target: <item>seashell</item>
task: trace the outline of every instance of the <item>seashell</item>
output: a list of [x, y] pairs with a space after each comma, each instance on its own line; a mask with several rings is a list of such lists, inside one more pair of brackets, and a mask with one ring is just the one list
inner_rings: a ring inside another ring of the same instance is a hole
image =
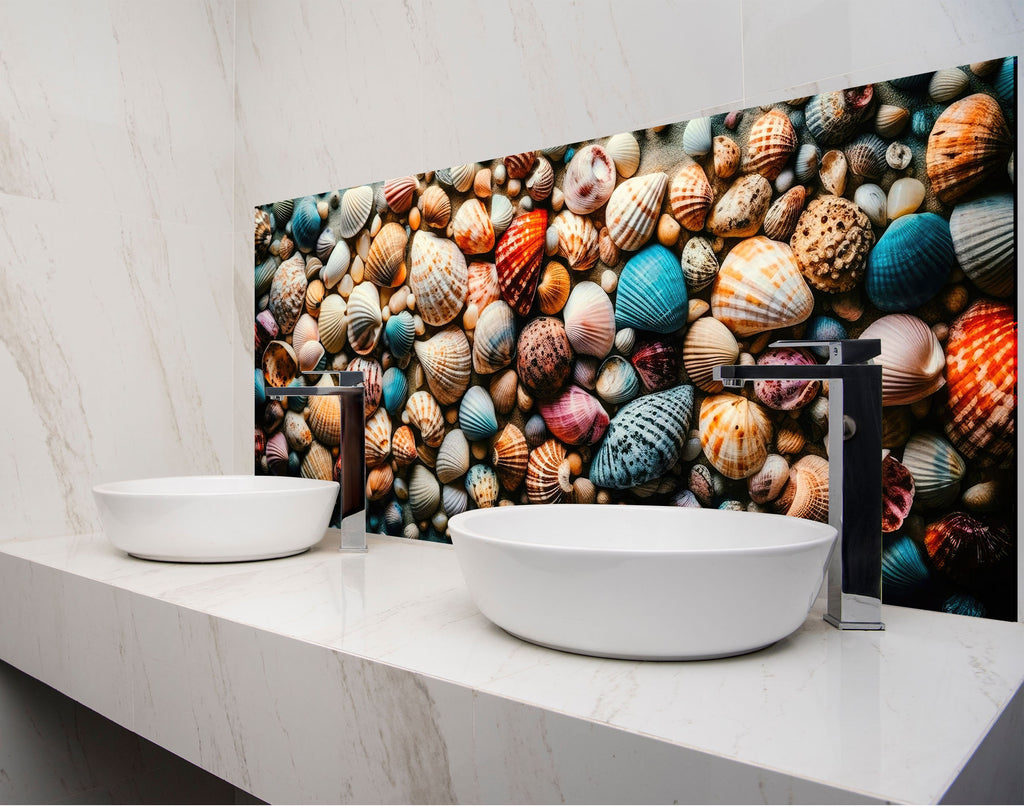
[[587, 215], [604, 205], [612, 194], [616, 179], [616, 170], [611, 158], [602, 146], [591, 144], [577, 151], [566, 168], [562, 185], [566, 207], [578, 215]]
[[416, 176], [406, 176], [385, 181], [383, 185], [383, 193], [387, 205], [396, 214], [406, 213], [412, 205], [417, 187]]
[[986, 617], [988, 613], [987, 609], [981, 601], [972, 595], [965, 593], [956, 593], [951, 595], [941, 604], [941, 610], [947, 613], [975, 617]]
[[611, 421], [591, 463], [589, 477], [596, 486], [614, 489], [626, 489], [660, 477], [677, 462], [685, 444], [694, 406], [694, 386], [686, 384], [640, 397], [622, 406]]
[[527, 324], [520, 334], [517, 347], [517, 370], [519, 378], [532, 395], [540, 399], [550, 399], [558, 395], [571, 370], [573, 355], [565, 329], [561, 321], [550, 317], [538, 317]]
[[565, 257], [571, 269], [578, 271], [588, 271], [593, 267], [599, 257], [599, 239], [597, 231], [589, 218], [580, 216], [565, 209], [555, 217], [552, 225], [558, 233], [558, 253]]
[[715, 495], [712, 472], [706, 465], [699, 464], [695, 464], [691, 469], [689, 480], [690, 492], [697, 501], [699, 506], [710, 506]]
[[796, 185], [781, 196], [771, 205], [763, 221], [763, 231], [765, 236], [773, 240], [784, 242], [788, 242], [793, 233], [804, 206], [806, 195], [806, 189], [801, 185]]
[[736, 340], [729, 328], [715, 317], [705, 317], [694, 322], [687, 331], [683, 346], [683, 363], [690, 380], [705, 392], [717, 393], [722, 391], [723, 387], [722, 383], [711, 378], [714, 366], [733, 364], [738, 360], [739, 348]]
[[905, 108], [900, 106], [888, 104], [880, 104], [875, 117], [875, 130], [880, 136], [892, 139], [898, 136], [910, 121], [910, 112]]
[[398, 366], [392, 366], [383, 372], [382, 381], [382, 395], [384, 406], [388, 413], [394, 416], [399, 416], [404, 407], [409, 388], [404, 372]]
[[490, 251], [494, 245], [495, 236], [492, 223], [483, 204], [479, 199], [474, 198], [466, 201], [460, 206], [453, 223], [454, 227], [453, 237], [456, 243], [463, 252], [468, 255], [482, 254]]
[[748, 477], [747, 485], [751, 500], [759, 504], [765, 504], [776, 499], [788, 482], [790, 469], [788, 461], [782, 456], [778, 454], [769, 454], [758, 471]]
[[817, 175], [819, 167], [820, 153], [818, 149], [814, 144], [807, 143], [800, 146], [797, 152], [795, 163], [795, 173], [796, 179], [802, 183], [808, 183]]
[[376, 286], [368, 282], [363, 282], [355, 287], [349, 297], [347, 305], [347, 336], [349, 344], [354, 351], [361, 355], [369, 354], [376, 348], [382, 326], [380, 299]]
[[317, 479], [327, 481], [333, 480], [334, 461], [330, 449], [314, 441], [307, 452], [301, 463], [300, 475], [304, 478]]
[[902, 461], [913, 476], [916, 490], [915, 500], [925, 508], [939, 509], [947, 507], [954, 503], [960, 491], [960, 486], [966, 472], [966, 465], [963, 459], [948, 441], [938, 434], [927, 432], [920, 432], [910, 437], [904, 448]]
[[474, 261], [467, 267], [467, 291], [466, 300], [467, 308], [471, 305], [475, 305], [478, 312], [482, 313], [491, 303], [501, 298], [499, 283], [496, 269], [494, 264], [480, 261]]
[[972, 485], [964, 493], [961, 500], [964, 506], [976, 511], [990, 511], [998, 509], [1002, 506], [1003, 494], [1002, 484], [998, 481], [988, 481]]
[[691, 231], [696, 232], [704, 228], [714, 197], [711, 186], [702, 167], [697, 162], [688, 162], [681, 167], [672, 178], [668, 191], [670, 208], [673, 216], [682, 226]]
[[611, 239], [607, 227], [603, 227], [599, 233], [598, 250], [598, 255], [601, 262], [609, 266], [615, 266], [619, 261], [620, 253], [618, 248]]
[[956, 261], [948, 222], [938, 215], [929, 212], [902, 216], [891, 223], [868, 256], [865, 287], [870, 300], [879, 309], [888, 312], [912, 310], [932, 298], [945, 284]]
[[456, 326], [450, 326], [424, 341], [414, 341], [414, 349], [430, 388], [439, 403], [443, 405], [452, 404], [460, 398], [469, 386], [471, 370], [471, 348], [464, 332]]
[[969, 87], [969, 78], [963, 70], [956, 67], [937, 70], [932, 76], [928, 88], [928, 93], [932, 101], [939, 103], [944, 103], [952, 100], [964, 92]]
[[719, 263], [711, 244], [705, 237], [697, 236], [688, 240], [682, 251], [681, 262], [681, 267], [687, 288], [690, 293], [697, 293], [713, 282], [719, 270]]
[[331, 253], [335, 247], [337, 240], [331, 228], [327, 226], [320, 234], [316, 243], [316, 253], [319, 260], [324, 263], [327, 262]]
[[589, 479], [580, 476], [573, 481], [573, 488], [567, 499], [570, 503], [587, 504], [595, 504], [597, 489]]
[[495, 265], [502, 297], [518, 314], [525, 316], [529, 313], [539, 278], [540, 266], [544, 253], [547, 212], [543, 208], [517, 216], [498, 242], [495, 252]]
[[405, 282], [406, 274], [405, 253], [408, 237], [404, 227], [399, 223], [390, 222], [384, 225], [372, 242], [364, 267], [364, 278], [381, 287], [398, 287]]
[[679, 262], [669, 250], [657, 243], [644, 248], [627, 262], [621, 272], [616, 294], [615, 309], [616, 326], [620, 328], [629, 327], [665, 334], [673, 333], [685, 325], [688, 311], [688, 299], [686, 285]]
[[914, 479], [908, 469], [891, 455], [887, 453], [882, 460], [882, 533], [893, 533], [902, 527], [905, 519], [909, 516], [915, 493]]
[[913, 153], [909, 147], [902, 143], [898, 142], [893, 142], [888, 147], [886, 153], [886, 162], [889, 167], [895, 170], [902, 170], [908, 167], [913, 158]]
[[265, 387], [284, 387], [289, 385], [297, 373], [298, 367], [298, 362], [294, 351], [290, 345], [283, 341], [275, 340], [269, 342], [263, 353], [262, 365]]
[[255, 294], [257, 298], [261, 297], [269, 291], [274, 277], [281, 262], [275, 256], [271, 256], [255, 267], [254, 280], [254, 286]]
[[472, 386], [467, 391], [460, 404], [459, 411], [459, 424], [468, 439], [475, 442], [488, 439], [497, 432], [497, 424], [494, 406], [486, 389], [480, 386]]
[[272, 204], [271, 209], [276, 225], [279, 229], [284, 227], [291, 217], [295, 207], [295, 199], [285, 199]]
[[768, 455], [773, 433], [771, 421], [766, 411], [759, 405], [741, 396], [727, 393], [706, 396], [701, 406], [698, 424], [703, 452], [713, 466], [726, 477], [734, 479], [746, 478], [757, 472], [763, 465]]
[[392, 430], [390, 417], [385, 409], [379, 407], [365, 422], [365, 461], [368, 468], [376, 467], [385, 463], [390, 455]]
[[735, 335], [742, 337], [768, 330], [786, 327], [805, 321], [810, 315], [814, 302], [811, 292], [804, 281], [793, 253], [789, 246], [759, 236], [741, 241], [734, 246], [723, 263], [714, 284], [710, 300], [713, 317], [722, 321]]
[[617, 355], [611, 355], [599, 367], [595, 389], [597, 393], [603, 400], [612, 405], [616, 405], [627, 402], [635, 398], [640, 393], [640, 381], [639, 376], [631, 363], [621, 356]]
[[603, 358], [611, 351], [616, 333], [616, 314], [608, 294], [598, 285], [589, 281], [582, 281], [572, 291], [564, 307], [563, 316], [565, 331], [572, 349], [578, 354], [588, 355]]
[[886, 169], [886, 160], [887, 144], [874, 134], [866, 133], [856, 138], [847, 145], [844, 152], [849, 170], [857, 176], [873, 179], [879, 178]]
[[712, 134], [710, 117], [702, 117], [688, 121], [685, 126], [682, 137], [682, 147], [684, 152], [691, 157], [697, 157], [704, 156], [712, 150]]
[[324, 346], [318, 341], [314, 340], [305, 342], [296, 353], [300, 372], [307, 373], [316, 369], [326, 352]]
[[889, 592], [900, 594], [916, 593], [929, 585], [931, 573], [922, 555], [922, 551], [911, 537], [903, 535], [897, 537], [895, 541], [884, 549], [882, 560], [882, 577], [884, 594], [887, 599]]
[[882, 416], [882, 447], [892, 449], [900, 447], [906, 444], [913, 426], [913, 417], [908, 407], [902, 406], [883, 407]]
[[305, 295], [307, 287], [307, 282], [304, 270], [304, 263], [301, 256], [296, 256], [280, 264], [275, 273], [270, 287], [268, 308], [278, 325], [281, 335], [291, 333], [299, 317], [304, 310]]
[[266, 459], [271, 472], [280, 475], [284, 475], [287, 471], [289, 452], [289, 447], [284, 433], [279, 431], [267, 439], [265, 450]]
[[[759, 401], [771, 409], [789, 411], [802, 408], [817, 396], [821, 388], [821, 383], [816, 380], [809, 381], [791, 380], [763, 380], [754, 382], [754, 392]], [[757, 358], [757, 366], [813, 366], [818, 364], [807, 349], [784, 347], [769, 348]]]
[[847, 140], [867, 114], [873, 95], [872, 84], [845, 90], [822, 93], [811, 98], [804, 108], [806, 128], [820, 145], [834, 145]]
[[496, 236], [500, 236], [509, 226], [514, 216], [515, 211], [512, 204], [506, 196], [498, 194], [492, 197], [490, 216], [493, 228]]
[[733, 183], [714, 207], [706, 223], [707, 229], [720, 237], [741, 238], [752, 236], [759, 230], [771, 203], [772, 189], [767, 179], [759, 174], [749, 174], [741, 177]]
[[494, 469], [487, 465], [477, 464], [470, 468], [466, 478], [465, 487], [469, 497], [477, 508], [488, 508], [496, 505], [500, 494], [498, 477]]
[[[351, 252], [346, 242], [342, 241], [336, 244], [329, 257], [327, 263], [320, 267], [319, 276], [326, 288], [331, 289], [337, 286], [350, 267]], [[311, 257], [307, 265], [307, 277], [311, 275], [310, 264], [314, 261]]]
[[659, 391], [677, 383], [680, 369], [680, 361], [675, 345], [664, 341], [647, 341], [638, 346], [631, 356], [630, 361], [637, 373], [645, 392]]
[[650, 238], [659, 214], [668, 179], [667, 174], [656, 172], [623, 181], [613, 192], [608, 202], [605, 217], [611, 239], [621, 250], [632, 251], [638, 249]]
[[1014, 100], [1017, 57], [1010, 56], [1003, 59], [999, 67], [999, 69], [992, 83], [997, 96], [1004, 104], [1011, 104]]
[[772, 181], [777, 178], [798, 144], [797, 134], [789, 118], [783, 111], [773, 108], [758, 118], [751, 127], [748, 137], [747, 152], [741, 168], [744, 172], [757, 173]]
[[824, 154], [820, 161], [819, 176], [822, 185], [826, 192], [838, 196], [842, 196], [846, 188], [847, 170], [847, 161], [845, 155], [840, 150], [830, 150]]
[[957, 200], [987, 178], [1002, 170], [1012, 149], [1012, 138], [997, 101], [986, 94], [974, 94], [953, 103], [945, 109], [935, 122], [928, 137], [926, 156], [927, 173], [933, 190], [940, 200], [948, 204]]
[[550, 433], [563, 442], [572, 445], [591, 445], [602, 438], [609, 424], [609, 417], [597, 399], [578, 386], [572, 385], [553, 401], [539, 403], [539, 411]]
[[537, 161], [525, 184], [527, 190], [530, 197], [537, 202], [543, 202], [551, 195], [554, 185], [554, 171], [550, 163], [541, 156]]
[[548, 438], [548, 434], [546, 424], [540, 414], [535, 414], [526, 421], [524, 428], [524, 435], [528, 443], [532, 447], [537, 447]]
[[885, 226], [887, 218], [887, 197], [884, 191], [878, 185], [867, 183], [857, 188], [854, 194], [854, 203], [866, 214], [873, 225], [881, 228]]
[[798, 421], [787, 419], [782, 422], [779, 427], [776, 434], [775, 443], [776, 451], [781, 454], [796, 454], [802, 452], [806, 444], [806, 439]]
[[306, 313], [315, 318], [319, 315], [321, 304], [326, 293], [324, 285], [320, 280], [315, 279], [308, 282], [305, 297], [305, 307]]
[[312, 434], [320, 444], [331, 447], [340, 445], [341, 429], [341, 413], [339, 397], [332, 395], [312, 395], [309, 399], [307, 410], [306, 419]]
[[494, 443], [491, 456], [491, 463], [495, 469], [502, 486], [507, 490], [511, 491], [517, 488], [522, 482], [526, 474], [529, 450], [525, 437], [520, 429], [510, 422], [504, 427]]
[[528, 501], [533, 504], [560, 503], [572, 489], [569, 461], [566, 457], [566, 448], [556, 440], [549, 439], [530, 452], [525, 479]]
[[507, 156], [502, 160], [509, 179], [523, 179], [528, 175], [536, 160], [536, 153], [531, 151], [513, 155]]
[[472, 350], [473, 369], [482, 374], [492, 373], [509, 365], [515, 355], [516, 337], [515, 317], [512, 309], [504, 302], [500, 300], [488, 306], [478, 320]]
[[443, 509], [449, 518], [467, 510], [469, 503], [469, 498], [463, 484], [445, 484], [442, 488], [441, 493]]
[[713, 138], [713, 161], [715, 173], [719, 178], [729, 178], [734, 175], [739, 166], [741, 154], [740, 148], [733, 139], [727, 136], [721, 135]]
[[907, 314], [894, 314], [881, 317], [863, 331], [860, 338], [876, 338], [881, 340], [881, 353], [878, 360], [882, 367], [882, 406], [904, 405], [923, 399], [943, 386], [945, 381], [942, 376], [945, 360], [942, 347], [926, 323], [917, 317]]
[[313, 197], [308, 196], [300, 199], [295, 203], [294, 210], [291, 217], [291, 233], [299, 250], [305, 253], [312, 251], [316, 244], [322, 224], [316, 201]]
[[401, 359], [409, 355], [412, 349], [415, 337], [415, 321], [413, 315], [408, 311], [402, 311], [397, 314], [390, 316], [385, 326], [385, 339], [389, 350], [396, 358]]
[[348, 328], [347, 305], [344, 299], [338, 294], [331, 293], [325, 296], [321, 304], [318, 320], [319, 337], [326, 350], [332, 353], [339, 353], [343, 348], [346, 342]]
[[305, 451], [311, 445], [313, 437], [307, 422], [299, 412], [288, 410], [284, 415], [282, 430], [288, 443], [289, 448], [293, 451]]
[[429, 468], [418, 464], [411, 469], [408, 484], [408, 493], [410, 507], [415, 520], [428, 520], [440, 506], [440, 489], [436, 478]]
[[423, 219], [428, 226], [437, 229], [442, 229], [446, 227], [451, 217], [451, 203], [447, 193], [440, 187], [432, 185], [425, 190], [420, 199]]
[[616, 350], [620, 353], [627, 356], [632, 353], [635, 346], [636, 335], [633, 328], [622, 328], [617, 331], [614, 345]]
[[605, 145], [605, 150], [614, 162], [617, 173], [623, 178], [630, 178], [636, 173], [640, 162], [640, 147], [635, 137], [629, 133], [621, 133], [610, 138]]
[[271, 243], [273, 235], [273, 230], [271, 224], [270, 215], [265, 211], [256, 208], [254, 219], [254, 243], [256, 262], [261, 261], [267, 256]]
[[773, 504], [774, 509], [787, 515], [823, 522], [827, 522], [829, 493], [828, 482], [828, 462], [823, 458], [813, 455], [807, 455], [800, 458], [790, 469], [790, 479], [780, 495]]
[[865, 261], [874, 243], [874, 236], [868, 216], [854, 203], [839, 196], [826, 195], [817, 198], [809, 204], [798, 220], [790, 242], [796, 262], [804, 276], [813, 287], [829, 293], [837, 293], [851, 290], [859, 283], [865, 272]]
[[[355, 357], [349, 363], [347, 369], [351, 371], [363, 373], [364, 399], [364, 413], [366, 417], [373, 413], [380, 404], [383, 388], [383, 370], [381, 365], [377, 360]], [[329, 379], [328, 375], [321, 379], [326, 386]]]
[[1017, 328], [1012, 305], [979, 299], [953, 322], [946, 345], [946, 369], [949, 392], [948, 413], [945, 431], [954, 446], [968, 459], [982, 458], [987, 461], [1001, 461], [1013, 455], [1015, 443], [1017, 356]]
[[545, 314], [552, 315], [561, 311], [569, 297], [571, 282], [566, 268], [556, 261], [551, 261], [546, 266], [536, 291], [539, 308]]
[[[839, 341], [847, 338], [848, 334], [844, 325], [836, 318], [825, 315], [816, 315], [808, 321], [805, 338], [810, 341]], [[811, 347], [811, 351], [821, 358], [828, 358], [828, 347]]]
[[991, 572], [1005, 562], [1013, 554], [1014, 544], [1006, 527], [998, 522], [980, 519], [962, 512], [952, 512], [938, 521], [928, 525], [924, 539], [924, 546], [934, 567], [955, 581], [963, 583], [977, 582], [987, 572]]
[[449, 483], [465, 474], [469, 468], [470, 462], [470, 450], [466, 435], [459, 429], [454, 429], [447, 433], [438, 449], [437, 457], [435, 463], [435, 470], [438, 480], [445, 484]]
[[354, 237], [366, 223], [374, 205], [374, 190], [369, 186], [364, 185], [346, 190], [341, 199], [339, 221], [339, 234], [345, 239]]
[[415, 297], [417, 310], [425, 323], [440, 326], [452, 321], [462, 308], [467, 292], [468, 271], [464, 256], [454, 242], [421, 229], [413, 236], [410, 257], [409, 285]]
[[982, 291], [997, 297], [1008, 297], [1014, 292], [1016, 257], [1014, 243], [1014, 198], [1009, 194], [997, 194], [957, 205], [952, 212], [949, 222], [951, 236], [958, 263], [968, 278]]
[[496, 410], [500, 414], [508, 414], [515, 407], [517, 400], [518, 379], [514, 369], [508, 369], [503, 372], [494, 375], [491, 379], [489, 386], [490, 394]]
[[415, 438], [412, 431], [408, 425], [403, 425], [394, 430], [392, 437], [392, 454], [396, 462], [400, 466], [404, 466], [409, 464], [416, 459], [417, 454], [415, 442]]
[[440, 406], [435, 398], [429, 392], [421, 390], [414, 393], [407, 400], [403, 417], [411, 425], [419, 429], [422, 439], [428, 446], [435, 447], [440, 445], [444, 436], [444, 420]]

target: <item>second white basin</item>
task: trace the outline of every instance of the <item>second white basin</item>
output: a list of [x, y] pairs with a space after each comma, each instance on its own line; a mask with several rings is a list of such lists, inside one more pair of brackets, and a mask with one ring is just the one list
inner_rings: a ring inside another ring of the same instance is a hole
[[659, 506], [561, 505], [516, 506], [467, 511], [449, 520], [455, 551], [472, 597], [487, 618], [510, 633], [534, 643], [582, 654], [628, 659], [677, 660], [722, 657], [758, 650], [787, 636], [803, 624], [819, 590], [837, 532], [829, 525], [777, 515]]

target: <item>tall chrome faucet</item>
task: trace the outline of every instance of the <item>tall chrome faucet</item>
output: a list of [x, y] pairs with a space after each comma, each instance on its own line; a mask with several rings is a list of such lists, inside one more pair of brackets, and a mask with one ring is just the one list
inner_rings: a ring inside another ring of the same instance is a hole
[[881, 527], [882, 494], [881, 473], [881, 366], [867, 362], [880, 354], [881, 346], [877, 339], [826, 342], [782, 340], [772, 343], [770, 347], [823, 347], [828, 349], [828, 362], [823, 365], [784, 366], [757, 366], [723, 365], [714, 368], [713, 377], [728, 387], [739, 387], [749, 380], [827, 380], [829, 403], [828, 449], [829, 463], [829, 522], [838, 532], [838, 544], [829, 561], [826, 621], [840, 629], [881, 630], [881, 572], [882, 550]]
[[339, 400], [341, 422], [339, 494], [341, 551], [352, 552], [367, 552], [366, 533], [367, 529], [365, 487], [364, 376], [360, 371], [318, 371], [307, 374], [338, 376], [337, 386], [304, 386], [270, 387], [265, 390], [268, 397], [302, 397], [318, 395], [336, 396]]

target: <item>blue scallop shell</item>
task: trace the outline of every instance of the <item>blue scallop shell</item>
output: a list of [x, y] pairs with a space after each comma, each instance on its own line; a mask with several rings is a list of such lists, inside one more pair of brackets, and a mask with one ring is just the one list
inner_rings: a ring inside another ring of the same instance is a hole
[[262, 369], [256, 368], [254, 371], [255, 385], [255, 403], [257, 407], [263, 406], [266, 402], [265, 383], [265, 377]]
[[497, 422], [493, 402], [486, 389], [480, 386], [472, 386], [465, 394], [462, 399], [459, 410], [459, 424], [469, 441], [478, 441], [487, 439], [497, 433]]
[[872, 303], [884, 312], [902, 312], [912, 310], [930, 299], [942, 288], [956, 264], [956, 258], [948, 222], [936, 214], [928, 212], [902, 216], [890, 224], [868, 257], [866, 273], [866, 291]]
[[686, 323], [688, 314], [688, 298], [685, 281], [679, 259], [663, 246], [656, 244], [647, 247], [639, 252], [626, 263], [621, 273], [617, 288], [615, 306], [616, 328], [621, 329], [627, 327], [667, 334], [676, 332]]
[[885, 588], [897, 593], [909, 593], [917, 591], [927, 586], [930, 580], [930, 571], [923, 558], [921, 550], [910, 537], [900, 536], [883, 552], [882, 567], [882, 577]]
[[928, 88], [932, 76], [935, 72], [933, 71], [889, 80], [889, 84], [906, 92], [913, 93], [920, 93]]
[[412, 314], [408, 311], [403, 311], [390, 317], [385, 326], [385, 338], [388, 348], [395, 357], [401, 359], [410, 354], [415, 336], [415, 324]]
[[944, 612], [948, 613], [978, 617], [985, 617], [987, 614], [987, 609], [983, 603], [975, 597], [969, 594], [963, 593], [957, 593], [948, 597], [943, 603], [941, 608]]
[[[286, 398], [288, 407], [291, 410], [300, 413], [305, 409], [308, 402], [308, 396], [289, 396]], [[291, 381], [290, 386], [302, 386], [306, 385], [305, 381], [300, 376]]]
[[[846, 328], [838, 319], [825, 315], [816, 315], [809, 320], [805, 336], [808, 341], [833, 341], [846, 339], [848, 335]], [[811, 347], [812, 351], [821, 358], [828, 358], [828, 347]]]
[[292, 234], [295, 241], [300, 250], [307, 252], [315, 248], [319, 236], [322, 223], [315, 198], [308, 196], [302, 198], [296, 203], [291, 220]]
[[1016, 57], [1006, 57], [1003, 61], [996, 76], [993, 81], [993, 87], [998, 98], [1005, 104], [1010, 104], [1014, 99]]
[[384, 372], [382, 380], [382, 391], [384, 406], [388, 413], [394, 416], [399, 416], [403, 410], [408, 392], [408, 384], [405, 374], [400, 368], [392, 366]]
[[923, 108], [913, 112], [911, 123], [911, 128], [915, 136], [923, 139], [928, 137], [934, 125], [936, 118], [935, 112], [930, 108]]
[[685, 384], [638, 398], [623, 406], [611, 421], [591, 464], [590, 479], [597, 486], [615, 489], [626, 489], [660, 477], [677, 462], [684, 447], [694, 407], [694, 386]]

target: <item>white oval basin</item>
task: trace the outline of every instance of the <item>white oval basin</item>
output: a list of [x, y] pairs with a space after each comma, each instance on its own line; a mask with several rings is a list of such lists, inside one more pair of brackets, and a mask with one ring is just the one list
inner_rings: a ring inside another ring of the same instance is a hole
[[802, 625], [819, 590], [837, 532], [829, 525], [777, 515], [660, 506], [560, 505], [502, 507], [464, 512], [449, 520], [454, 547], [471, 595], [484, 616], [510, 633], [540, 645], [583, 654], [617, 658], [675, 660], [723, 657], [757, 650], [780, 640]]
[[327, 527], [338, 496], [338, 482], [289, 477], [249, 476], [193, 476], [134, 480], [101, 484], [92, 488], [105, 533], [115, 547], [144, 559], [186, 562], [226, 562], [277, 558], [302, 552], [321, 540]]

